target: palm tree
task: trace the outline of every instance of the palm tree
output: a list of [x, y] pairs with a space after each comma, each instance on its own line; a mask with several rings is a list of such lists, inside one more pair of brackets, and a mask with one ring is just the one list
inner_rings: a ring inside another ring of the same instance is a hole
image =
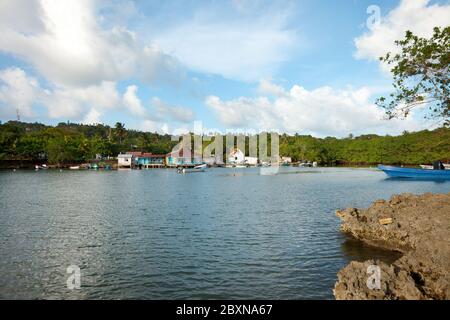
[[119, 143], [122, 144], [122, 140], [125, 136], [126, 134], [125, 125], [119, 122], [118, 121], [115, 125], [114, 133], [117, 138], [119, 139]]

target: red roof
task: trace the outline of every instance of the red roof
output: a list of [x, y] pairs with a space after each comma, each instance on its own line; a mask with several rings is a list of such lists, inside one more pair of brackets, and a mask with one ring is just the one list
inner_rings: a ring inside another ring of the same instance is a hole
[[163, 158], [167, 156], [164, 154], [153, 154], [149, 152], [131, 151], [126, 153], [129, 154], [130, 154], [134, 156], [134, 157], [149, 158]]
[[153, 158], [164, 158], [167, 156], [164, 154], [150, 154], [150, 156], [148, 157]]
[[130, 151], [126, 153], [129, 154], [130, 154], [137, 157], [142, 155], [142, 152], [140, 151]]

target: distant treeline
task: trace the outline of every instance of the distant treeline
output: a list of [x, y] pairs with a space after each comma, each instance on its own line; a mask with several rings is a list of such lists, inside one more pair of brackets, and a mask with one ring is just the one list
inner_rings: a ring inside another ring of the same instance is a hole
[[290, 155], [295, 159], [306, 159], [312, 161], [317, 161], [322, 164], [337, 165], [341, 164], [352, 165], [379, 164], [379, 163], [390, 164], [415, 164], [430, 163], [437, 160], [441, 160], [446, 162], [450, 161], [450, 128], [440, 128], [432, 131], [425, 130], [411, 133], [405, 132], [399, 136], [380, 136], [372, 134], [355, 137], [351, 136], [341, 139], [330, 137], [320, 139], [309, 136], [288, 136], [284, 135], [280, 137], [280, 154]]
[[81, 162], [93, 159], [98, 155], [107, 156], [112, 156], [132, 150], [139, 150], [151, 152], [157, 154], [169, 152], [177, 143], [172, 141], [170, 136], [125, 129], [123, 124], [117, 123], [115, 127], [100, 124], [94, 125], [87, 125], [71, 123], [60, 123], [55, 127], [37, 123], [29, 123], [14, 121], [10, 121], [0, 125], [0, 160], [26, 160], [47, 161], [51, 164], [59, 164]]
[[[96, 125], [86, 125], [70, 123], [61, 123], [54, 127], [38, 123], [29, 123], [14, 121], [10, 121], [0, 125], [0, 160], [24, 160], [47, 161], [52, 164], [80, 162], [95, 158], [97, 154], [105, 156], [115, 156], [119, 153], [132, 150], [150, 152], [157, 154], [164, 154], [170, 152], [177, 142], [171, 141], [171, 136], [125, 129], [123, 124], [117, 123], [115, 127], [100, 124]], [[351, 136], [339, 139], [334, 137], [320, 138], [303, 135], [296, 135], [292, 136], [284, 134], [280, 136], [280, 155], [292, 157], [293, 161], [307, 160], [329, 165], [358, 165], [384, 163], [389, 164], [414, 164], [429, 163], [436, 160], [450, 161], [450, 128], [440, 128], [432, 131], [425, 130], [411, 133], [405, 132], [399, 136], [364, 135], [356, 137]]]

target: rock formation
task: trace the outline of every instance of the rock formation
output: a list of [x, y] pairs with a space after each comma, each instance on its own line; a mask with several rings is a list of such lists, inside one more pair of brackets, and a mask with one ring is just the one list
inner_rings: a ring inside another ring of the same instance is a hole
[[[335, 212], [342, 221], [341, 230], [371, 245], [401, 252], [403, 256], [390, 265], [380, 261], [371, 261], [359, 262], [353, 261], [338, 273], [338, 280], [334, 289], [335, 299], [450, 299], [450, 194], [434, 194], [429, 193], [421, 195], [403, 194], [393, 196], [389, 201], [379, 200], [367, 209], [350, 208]], [[372, 265], [379, 266], [380, 276], [379, 288], [369, 288], [367, 281], [371, 275], [367, 268]]]

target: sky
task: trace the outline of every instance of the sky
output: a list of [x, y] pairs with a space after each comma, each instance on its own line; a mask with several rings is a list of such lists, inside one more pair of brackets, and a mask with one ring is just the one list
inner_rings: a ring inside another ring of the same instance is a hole
[[177, 134], [193, 130], [195, 121], [201, 122], [205, 132], [211, 132], [275, 130], [279, 132], [341, 137], [371, 133], [393, 135], [437, 126], [423, 118], [423, 111], [417, 110], [405, 120], [385, 120], [384, 111], [374, 104], [376, 98], [390, 93], [392, 80], [389, 69], [378, 61], [378, 57], [396, 49], [394, 41], [403, 38], [405, 31], [410, 30], [421, 36], [430, 36], [434, 26], [447, 26], [450, 20], [450, 1], [406, 0], [401, 1], [329, 0], [268, 1], [264, 0], [144, 1], [117, 0], [0, 0], [0, 121], [16, 120], [18, 112], [21, 120], [51, 124], [68, 121], [88, 124], [101, 123], [112, 125], [121, 121], [127, 128], [163, 133]]

